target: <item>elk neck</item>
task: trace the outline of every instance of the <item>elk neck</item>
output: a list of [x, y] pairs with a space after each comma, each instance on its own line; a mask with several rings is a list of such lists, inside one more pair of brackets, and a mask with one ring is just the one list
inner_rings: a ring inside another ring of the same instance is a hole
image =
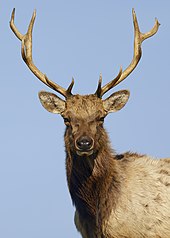
[[122, 178], [122, 173], [120, 170], [118, 160], [117, 162], [115, 152], [111, 148], [110, 143], [106, 132], [103, 128], [100, 140], [100, 145], [96, 151], [92, 155], [88, 156], [78, 156], [75, 152], [71, 150], [70, 143], [68, 143], [68, 135], [66, 131], [65, 135], [66, 157], [66, 163], [67, 179], [68, 185], [72, 200], [80, 216], [83, 220], [87, 220], [91, 222], [96, 226], [100, 227], [103, 221], [107, 219], [111, 212], [119, 196]]

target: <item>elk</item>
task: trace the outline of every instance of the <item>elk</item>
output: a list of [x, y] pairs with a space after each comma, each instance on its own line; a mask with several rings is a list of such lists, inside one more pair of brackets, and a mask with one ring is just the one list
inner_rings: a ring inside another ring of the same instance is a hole
[[170, 238], [170, 159], [165, 159], [155, 160], [151, 157], [129, 152], [118, 154], [112, 149], [106, 132], [103, 125], [104, 119], [109, 113], [118, 111], [124, 107], [128, 100], [129, 96], [129, 90], [121, 90], [112, 94], [107, 99], [102, 99], [103, 95], [120, 83], [134, 70], [140, 60], [142, 52], [141, 45], [144, 40], [152, 36], [158, 31], [159, 23], [157, 18], [152, 29], [146, 33], [141, 33], [139, 27], [136, 15], [133, 8], [132, 12], [134, 27], [134, 54], [130, 65], [123, 71], [121, 67], [118, 75], [111, 81], [102, 87], [102, 76], [100, 75], [97, 89], [94, 94], [86, 95], [73, 95], [72, 90], [74, 83], [73, 79], [67, 90], [52, 81], [35, 66], [32, 59], [32, 32], [36, 14], [35, 10], [29, 25], [27, 33], [23, 35], [19, 32], [14, 23], [14, 19], [15, 9], [14, 9], [11, 16], [10, 27], [18, 39], [22, 42], [21, 51], [22, 57], [29, 69], [33, 72], [35, 76], [50, 88], [65, 97], [65, 100], [52, 93], [43, 91], [38, 94], [42, 105], [48, 112], [59, 114], [63, 117], [66, 128], [64, 137], [66, 152], [66, 169], [68, 186], [72, 201], [76, 208], [75, 217], [75, 225], [83, 238]]

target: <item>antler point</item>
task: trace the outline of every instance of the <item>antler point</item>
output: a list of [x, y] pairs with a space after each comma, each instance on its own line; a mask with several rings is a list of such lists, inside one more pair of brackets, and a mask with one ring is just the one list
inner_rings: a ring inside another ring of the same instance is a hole
[[34, 9], [33, 14], [34, 17], [36, 17], [36, 9]]
[[136, 17], [136, 13], [133, 7], [132, 9], [132, 13], [133, 17]]
[[15, 8], [13, 8], [11, 16], [11, 19], [10, 24], [13, 20], [14, 22], [15, 12]]
[[102, 73], [100, 73], [99, 78], [99, 82], [102, 82]]
[[155, 21], [159, 28], [160, 24], [161, 25], [158, 20], [159, 19], [155, 18]]

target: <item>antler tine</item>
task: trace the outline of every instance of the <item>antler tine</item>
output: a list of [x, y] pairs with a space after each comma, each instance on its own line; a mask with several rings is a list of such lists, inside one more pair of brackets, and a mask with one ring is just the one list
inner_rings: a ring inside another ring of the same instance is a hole
[[142, 55], [142, 51], [141, 46], [143, 41], [148, 38], [154, 36], [152, 35], [156, 34], [160, 25], [160, 24], [157, 19], [155, 19], [155, 23], [153, 27], [149, 32], [145, 33], [141, 33], [139, 27], [135, 11], [136, 10], [132, 9], [133, 20], [134, 28], [134, 53], [133, 58], [130, 64], [123, 72], [120, 78], [116, 83], [115, 86], [124, 80], [135, 68], [139, 62]]
[[17, 37], [22, 43], [21, 47], [21, 51], [22, 57], [24, 61], [28, 67], [33, 73], [36, 77], [49, 87], [54, 90], [61, 94], [66, 98], [72, 95], [71, 93], [71, 89], [72, 89], [74, 83], [72, 81], [70, 85], [73, 85], [70, 87], [69, 85], [69, 90], [67, 90], [55, 83], [47, 78], [47, 76], [40, 71], [34, 64], [32, 58], [32, 34], [34, 23], [36, 16], [36, 10], [34, 10], [27, 32], [25, 35], [21, 34], [16, 27], [14, 23], [15, 13], [15, 7], [12, 12], [10, 23], [10, 26], [12, 30]]
[[24, 35], [21, 34], [16, 27], [14, 23], [15, 13], [15, 8], [14, 8], [11, 15], [10, 26], [12, 30], [18, 39], [21, 40], [23, 39]]
[[[63, 92], [61, 93], [61, 86], [59, 86], [60, 88], [60, 93], [64, 96], [67, 98], [72, 95], [72, 92], [71, 91], [73, 87], [74, 83], [74, 79], [72, 77], [72, 80], [68, 88], [67, 89], [66, 91], [63, 87]], [[50, 87], [56, 91], [59, 92], [59, 89], [57, 87], [58, 85], [52, 81], [48, 79], [49, 78], [45, 75], [44, 74], [45, 78], [45, 79], [49, 86]]]
[[100, 74], [99, 80], [98, 87], [95, 93], [100, 99], [107, 91], [108, 91], [115, 86], [115, 85], [120, 78], [122, 74], [122, 67], [120, 67], [120, 70], [118, 74], [115, 79], [114, 79], [110, 82], [105, 85], [106, 86], [101, 87], [102, 81], [102, 75]]
[[72, 95], [72, 93], [71, 92], [74, 85], [74, 78], [72, 76], [72, 80], [68, 88], [67, 89], [67, 93], [68, 95]]
[[101, 90], [102, 78], [102, 74], [100, 73], [98, 85], [97, 89], [95, 93], [100, 99], [101, 96]]

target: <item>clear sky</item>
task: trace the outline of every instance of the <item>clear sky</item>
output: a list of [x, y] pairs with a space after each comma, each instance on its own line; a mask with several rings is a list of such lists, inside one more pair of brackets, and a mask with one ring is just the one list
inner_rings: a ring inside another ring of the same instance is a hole
[[35, 0], [24, 1], [18, 0], [9, 1], [1, 0], [0, 17], [1, 90], [0, 97], [1, 101], [0, 128], [0, 238], [76, 238], [80, 237], [74, 225], [74, 210], [66, 184], [64, 144], [63, 140], [64, 126], [61, 116], [47, 113], [40, 104], [37, 95], [40, 90], [49, 90], [46, 86], [39, 82], [22, 61], [20, 51], [20, 43], [9, 28], [10, 15], [14, 6], [16, 10], [15, 22], [21, 32], [25, 33], [33, 10], [37, 8], [37, 15], [33, 35], [33, 54], [34, 62], [42, 72], [46, 73], [49, 78], [67, 88], [73, 75], [75, 82], [74, 93], [85, 94], [93, 93], [96, 89], [100, 72], [102, 72], [104, 84], [112, 79], [118, 72], [121, 64], [124, 69], [131, 61], [133, 54], [133, 40], [132, 7], [136, 10], [141, 31], [145, 32], [151, 30], [156, 16], [161, 24], [158, 34], [143, 43], [143, 55], [141, 61], [135, 71], [119, 86], [114, 90], [127, 89], [131, 90], [131, 96], [127, 105], [121, 111], [111, 115], [105, 120], [105, 127], [109, 133], [112, 145], [119, 154], [128, 150], [141, 153], [146, 153], [155, 157], [170, 157], [169, 127], [170, 117], [170, 78], [169, 74], [170, 62], [169, 58], [170, 50], [170, 1], [166, 0], [135, 1], [111, 0], [104, 1], [98, 0], [88, 0], [84, 1], [76, 0], [51, 1]]

